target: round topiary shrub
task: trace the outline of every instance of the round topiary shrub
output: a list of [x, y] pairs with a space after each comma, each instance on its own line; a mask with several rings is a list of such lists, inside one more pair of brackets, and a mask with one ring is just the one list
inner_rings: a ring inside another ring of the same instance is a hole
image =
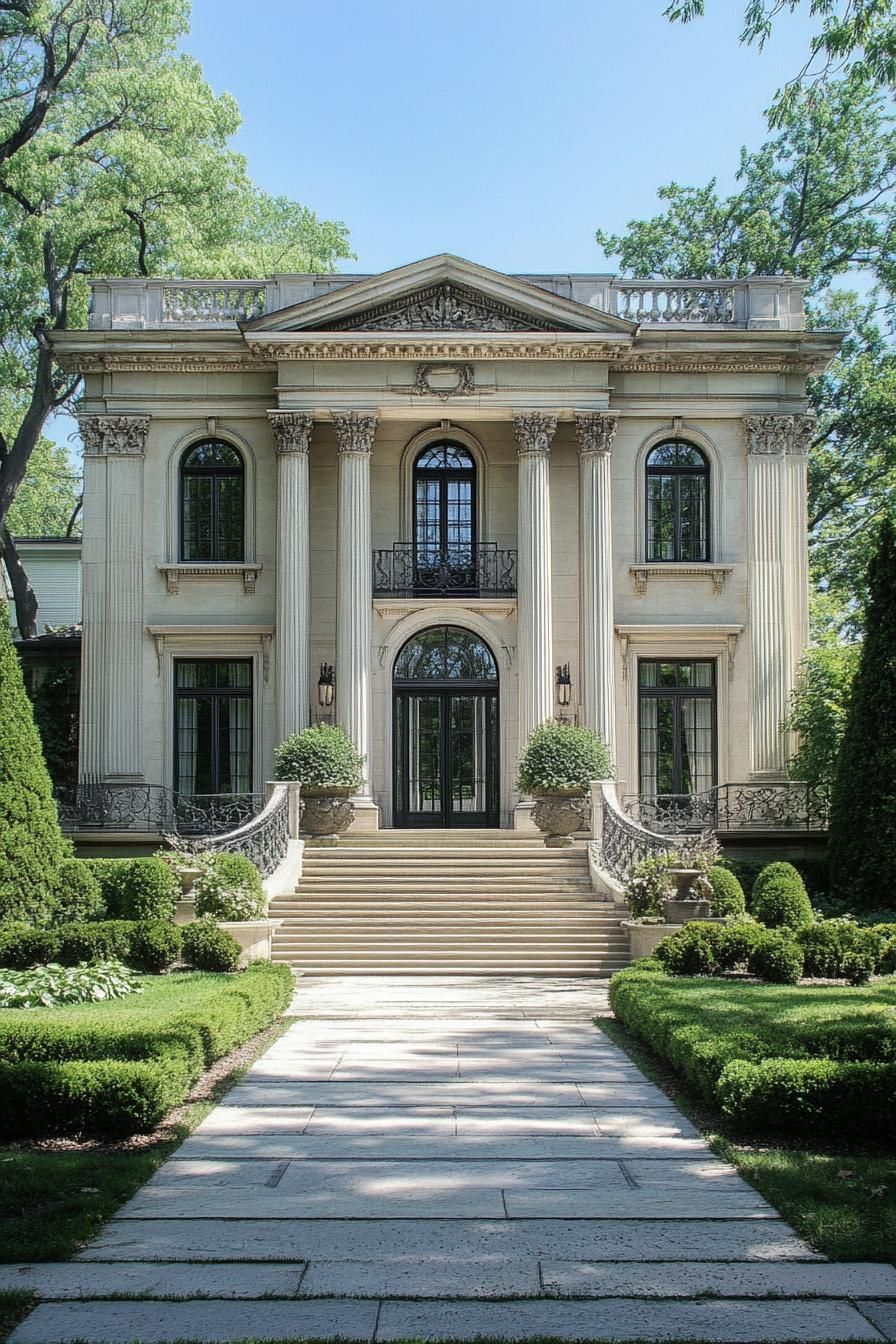
[[795, 930], [813, 922], [813, 911], [801, 876], [794, 866], [785, 862], [776, 862], [768, 865], [761, 871], [754, 884], [751, 896], [751, 914], [769, 928], [784, 927]]
[[343, 729], [337, 726], [322, 724], [305, 729], [285, 739], [275, 750], [275, 777], [279, 780], [295, 780], [301, 783], [304, 790], [330, 788], [356, 790], [362, 785], [364, 761]]
[[230, 972], [236, 970], [241, 950], [235, 938], [227, 931], [206, 920], [199, 920], [184, 927], [182, 934], [182, 958], [197, 970], [217, 972]]
[[55, 923], [68, 923], [102, 919], [106, 911], [100, 885], [87, 863], [77, 859], [63, 860], [59, 868], [54, 891], [53, 919]]
[[745, 969], [749, 964], [751, 954], [758, 941], [767, 933], [761, 924], [745, 919], [733, 923], [718, 927], [717, 950], [720, 970], [727, 971]]
[[802, 949], [788, 933], [768, 930], [755, 944], [750, 954], [749, 961], [750, 973], [767, 982], [781, 984], [797, 984], [803, 972], [803, 956]]
[[519, 759], [517, 784], [520, 790], [526, 794], [574, 791], [587, 793], [592, 781], [610, 778], [614, 772], [609, 750], [597, 734], [586, 728], [550, 721], [541, 725], [533, 731]]
[[743, 889], [735, 874], [720, 865], [715, 865], [709, 869], [707, 876], [712, 890], [710, 897], [712, 915], [718, 917], [739, 917], [745, 913], [746, 903]]
[[135, 925], [130, 940], [130, 949], [127, 960], [134, 968], [153, 974], [160, 974], [168, 970], [177, 960], [180, 955], [182, 941], [181, 930], [174, 925], [164, 920], [151, 920], [141, 922]]
[[197, 916], [226, 921], [242, 921], [264, 917], [267, 904], [260, 873], [252, 861], [241, 855], [219, 853], [200, 857], [199, 864], [202, 870], [194, 885], [195, 909]]
[[691, 921], [659, 943], [654, 954], [662, 963], [669, 974], [676, 976], [708, 976], [718, 973], [717, 936], [718, 926], [702, 924], [698, 921]]
[[841, 965], [841, 973], [853, 986], [867, 983], [876, 970], [876, 961], [873, 951], [868, 947], [857, 946], [843, 954]]

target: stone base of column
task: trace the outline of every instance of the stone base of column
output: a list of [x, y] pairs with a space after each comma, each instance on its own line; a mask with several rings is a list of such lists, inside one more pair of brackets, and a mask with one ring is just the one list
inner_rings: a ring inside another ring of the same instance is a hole
[[539, 830], [532, 819], [532, 812], [535, 806], [535, 801], [530, 799], [518, 802], [513, 809], [512, 819], [513, 829], [517, 831], [529, 831], [540, 834]]
[[346, 833], [371, 832], [380, 830], [380, 809], [369, 795], [352, 796], [351, 802], [354, 806], [354, 818]]

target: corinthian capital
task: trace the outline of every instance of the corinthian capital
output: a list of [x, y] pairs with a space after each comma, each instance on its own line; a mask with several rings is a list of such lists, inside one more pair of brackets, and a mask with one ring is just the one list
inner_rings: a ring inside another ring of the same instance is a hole
[[350, 411], [352, 412], [331, 412], [337, 439], [337, 452], [341, 454], [351, 453], [368, 455], [372, 452], [377, 421], [377, 415], [373, 413]]
[[597, 412], [583, 412], [575, 414], [575, 427], [579, 456], [609, 456], [618, 425], [618, 417], [617, 413]]
[[279, 454], [298, 453], [308, 454], [310, 445], [310, 439], [313, 423], [313, 415], [308, 412], [294, 412], [269, 410], [267, 414], [270, 421], [276, 450]]
[[810, 415], [798, 415], [793, 417], [793, 426], [791, 440], [788, 446], [788, 452], [793, 455], [803, 455], [807, 454], [815, 436], [817, 425], [816, 417]]
[[787, 452], [792, 441], [793, 425], [793, 417], [788, 415], [774, 414], [765, 414], [744, 417], [744, 425], [749, 455], [780, 456]]
[[87, 455], [143, 455], [150, 422], [150, 416], [81, 416], [79, 420], [79, 428]]
[[538, 411], [520, 413], [514, 416], [514, 424], [518, 448], [518, 455], [537, 454], [549, 454], [551, 445], [551, 441], [556, 430], [558, 419], [557, 415]]

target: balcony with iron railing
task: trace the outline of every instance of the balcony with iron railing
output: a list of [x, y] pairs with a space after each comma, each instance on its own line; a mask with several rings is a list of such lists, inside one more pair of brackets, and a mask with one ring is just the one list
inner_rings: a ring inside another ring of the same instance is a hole
[[517, 550], [498, 549], [497, 543], [486, 543], [454, 549], [421, 549], [413, 543], [396, 542], [390, 548], [374, 550], [373, 555], [373, 592], [375, 597], [478, 597], [515, 596], [517, 577]]
[[673, 795], [628, 794], [619, 799], [625, 814], [644, 827], [656, 833], [675, 834], [711, 831], [720, 834], [751, 832], [819, 832], [827, 829], [829, 795], [826, 789], [797, 781], [749, 781], [723, 784], [701, 793]]

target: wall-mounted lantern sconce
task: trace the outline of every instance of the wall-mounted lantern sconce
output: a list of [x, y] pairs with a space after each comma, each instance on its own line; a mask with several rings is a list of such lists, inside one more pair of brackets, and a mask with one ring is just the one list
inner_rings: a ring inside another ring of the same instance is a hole
[[334, 702], [335, 688], [334, 666], [322, 662], [318, 684], [318, 697], [320, 708], [330, 710]]
[[556, 690], [557, 702], [563, 710], [568, 708], [571, 702], [571, 680], [569, 662], [556, 668]]

